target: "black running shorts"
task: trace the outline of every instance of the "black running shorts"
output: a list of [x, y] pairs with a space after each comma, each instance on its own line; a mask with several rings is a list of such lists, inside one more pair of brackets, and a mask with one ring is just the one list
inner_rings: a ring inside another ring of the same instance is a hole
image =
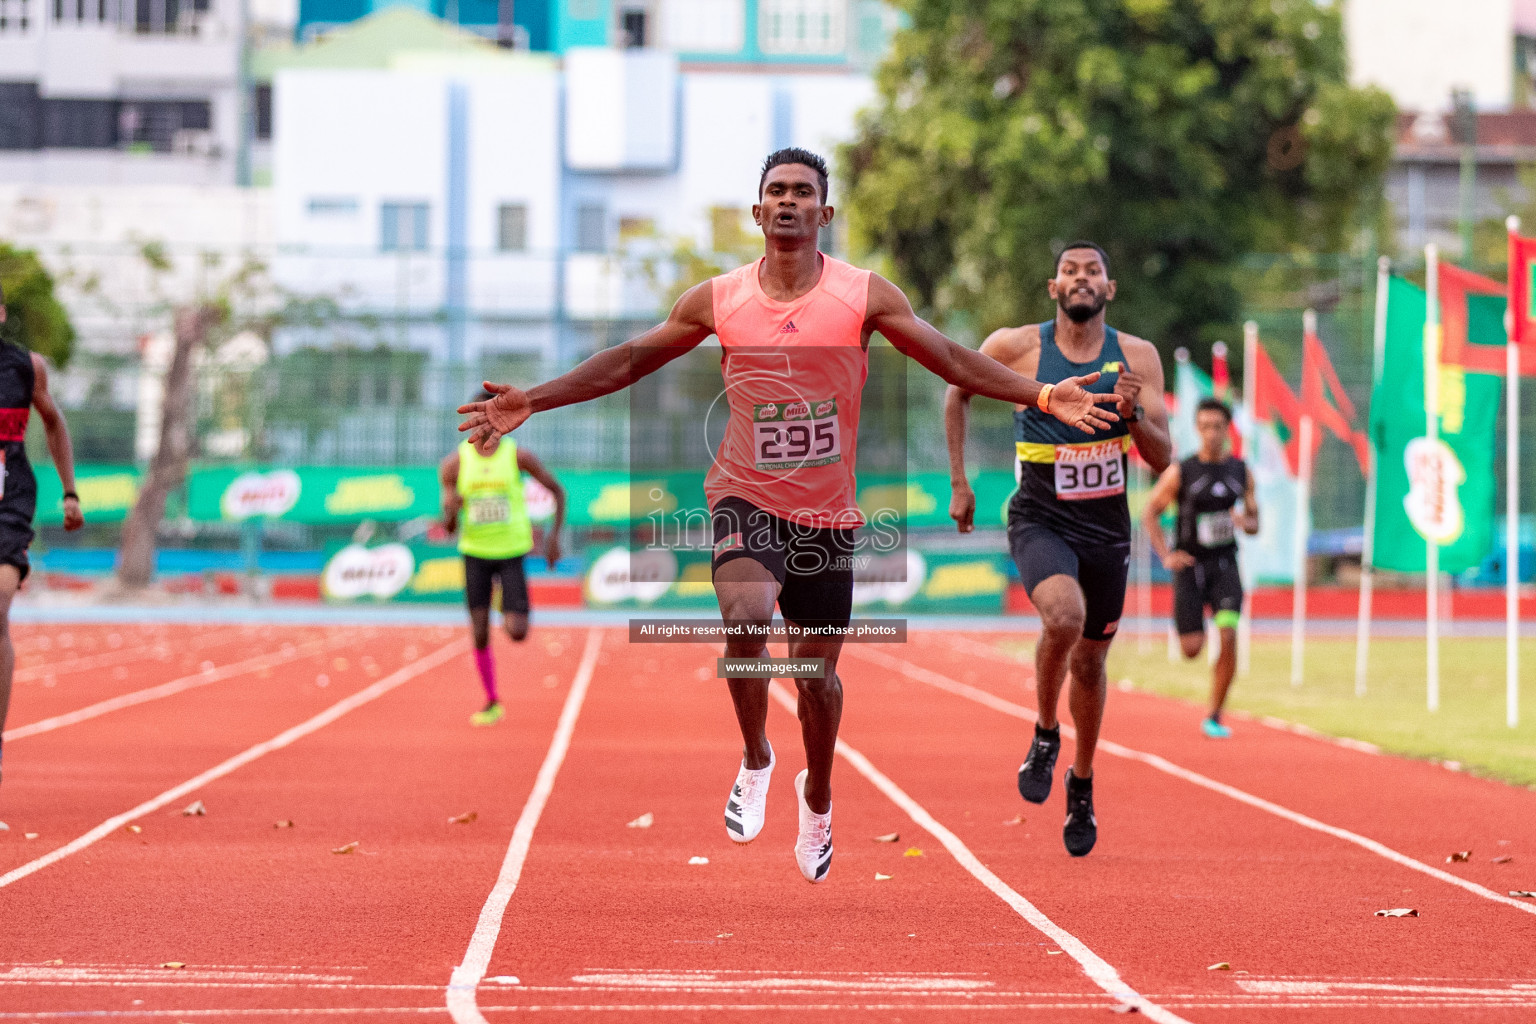
[[1235, 553], [1225, 553], [1200, 559], [1192, 566], [1174, 573], [1174, 616], [1177, 630], [1181, 635], [1204, 632], [1205, 607], [1209, 607], [1216, 616], [1217, 626], [1225, 628], [1234, 628], [1242, 608], [1244, 593]]
[[803, 526], [774, 515], [739, 497], [727, 496], [712, 509], [714, 549], [712, 567], [717, 572], [722, 565], [738, 558], [750, 558], [769, 570], [781, 587], [777, 603], [785, 620], [801, 626], [847, 626], [851, 619], [855, 530], [847, 529]]
[[1122, 616], [1127, 585], [1130, 544], [1072, 544], [1050, 528], [1018, 518], [1010, 517], [1008, 532], [1011, 553], [1027, 593], [1032, 594], [1040, 583], [1053, 575], [1069, 575], [1077, 580], [1084, 595], [1086, 614], [1082, 637], [1089, 640], [1102, 641], [1112, 639]]
[[465, 590], [469, 610], [489, 609], [491, 602], [493, 580], [499, 578], [501, 585], [501, 612], [527, 615], [530, 605], [523, 556], [499, 559], [487, 559], [465, 554], [463, 558], [465, 567]]
[[8, 564], [16, 567], [19, 571], [21, 580], [25, 580], [31, 571], [28, 550], [35, 533], [27, 522], [22, 521], [18, 515], [0, 510], [0, 564]]

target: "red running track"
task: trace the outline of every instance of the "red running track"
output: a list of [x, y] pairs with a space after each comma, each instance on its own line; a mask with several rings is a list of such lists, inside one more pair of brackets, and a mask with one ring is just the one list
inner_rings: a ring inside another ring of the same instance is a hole
[[[1536, 794], [1243, 721], [1226, 744], [1199, 739], [1190, 707], [1136, 693], [1113, 693], [1096, 784], [1101, 843], [1089, 859], [1071, 860], [1060, 846], [1061, 793], [1041, 809], [1020, 802], [1013, 779], [1028, 732], [1027, 670], [986, 636], [918, 632], [910, 645], [850, 648], [842, 671], [847, 697], [834, 799], [836, 856], [828, 883], [809, 886], [793, 867], [794, 775], [804, 763], [787, 690], [769, 722], [779, 758], [764, 834], [744, 848], [727, 841], [720, 813], [740, 749], [710, 647], [628, 646], [620, 631], [538, 628], [527, 645], [498, 648], [510, 717], [492, 730], [467, 726], [478, 692], [460, 629], [77, 627], [28, 628], [20, 668], [56, 667], [17, 686], [6, 745], [0, 840], [0, 1022], [89, 1017], [166, 1022], [306, 1015], [367, 1021], [547, 1018], [581, 1020], [1080, 1020], [1131, 1007], [1157, 1021], [1536, 1021], [1536, 907], [1503, 894], [1536, 887]], [[1417, 908], [1417, 919], [1376, 918], [1387, 907]], [[1468, 863], [1445, 864], [1448, 852], [1468, 849]], [[200, 799], [205, 817], [180, 813]]]

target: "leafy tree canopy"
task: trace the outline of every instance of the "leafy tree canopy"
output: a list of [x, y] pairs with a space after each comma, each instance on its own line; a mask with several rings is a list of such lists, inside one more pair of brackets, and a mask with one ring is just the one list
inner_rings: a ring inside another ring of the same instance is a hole
[[0, 336], [44, 356], [57, 366], [64, 366], [72, 355], [76, 334], [65, 309], [55, 296], [53, 279], [34, 252], [15, 248], [0, 241], [0, 286], [3, 290], [8, 321], [0, 329]]
[[1256, 252], [1337, 252], [1382, 214], [1382, 182], [1391, 154], [1392, 102], [1384, 92], [1348, 86], [1339, 9], [1307, 0], [905, 0], [909, 21], [878, 74], [879, 101], [843, 154], [855, 246], [880, 253], [920, 306], [939, 318], [962, 313], [983, 331], [1053, 315], [1043, 284], [1054, 272], [1054, 255], [1069, 239], [1091, 238], [1106, 248], [1120, 286], [1113, 321], [1171, 348], [1235, 329], [1240, 305], [1233, 272], [1243, 256]]

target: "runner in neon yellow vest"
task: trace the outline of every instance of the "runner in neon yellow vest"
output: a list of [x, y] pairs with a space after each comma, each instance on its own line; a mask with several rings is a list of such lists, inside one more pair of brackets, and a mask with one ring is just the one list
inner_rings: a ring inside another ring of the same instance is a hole
[[516, 643], [526, 638], [529, 626], [529, 599], [523, 558], [534, 548], [534, 534], [524, 496], [523, 474], [530, 476], [554, 495], [555, 516], [544, 536], [543, 554], [552, 569], [560, 557], [559, 534], [565, 518], [566, 499], [563, 487], [538, 458], [506, 437], [486, 456], [465, 441], [439, 465], [444, 527], [459, 534], [458, 546], [464, 561], [466, 595], [475, 650], [474, 657], [486, 698], [485, 708], [471, 716], [472, 725], [493, 725], [505, 714], [497, 691], [494, 659], [490, 643], [490, 610], [493, 582], [500, 580], [502, 621], [508, 637]]

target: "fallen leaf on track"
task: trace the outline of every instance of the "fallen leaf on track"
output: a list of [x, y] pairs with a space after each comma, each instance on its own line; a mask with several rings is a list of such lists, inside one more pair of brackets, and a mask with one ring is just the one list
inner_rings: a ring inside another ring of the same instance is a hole
[[448, 823], [455, 824], [468, 824], [478, 820], [478, 813], [475, 811], [470, 811], [463, 814], [448, 819]]
[[61, 966], [65, 963], [63, 959], [53, 959], [55, 960], [48, 961], [49, 965], [56, 966]]
[[130, 824], [125, 827], [125, 831], [135, 834], [140, 834], [142, 831], [142, 827], [135, 824]]
[[1536, 898], [1536, 891], [1528, 890], [1510, 890], [1508, 895], [1518, 898]]
[[717, 939], [725, 939], [733, 937], [734, 933], [730, 932], [722, 932], [717, 934]]
[[1231, 971], [1231, 963], [1223, 961], [1208, 966], [1207, 971]]
[[1503, 864], [1512, 862], [1514, 858], [1509, 855], [1501, 855], [1493, 858], [1491, 862], [1495, 864]]
[[1062, 955], [1064, 951], [1060, 950], [1048, 950], [1046, 955]]
[[709, 861], [708, 857], [698, 856], [694, 856], [689, 858], [688, 865], [707, 865]]
[[1026, 819], [1022, 814], [1018, 814], [1012, 819], [1003, 822], [1002, 824], [1006, 826], [1012, 826], [1024, 824]]
[[877, 872], [876, 872], [873, 878], [877, 881], [889, 880], [894, 876]]
[[198, 800], [184, 808], [181, 812], [183, 816], [206, 816], [206, 808], [202, 801]]
[[1121, 1004], [1112, 1008], [1113, 1013], [1124, 1015], [1137, 1014], [1140, 1012], [1137, 1006], [1129, 1004]]
[[1419, 913], [1416, 909], [1406, 908], [1377, 910], [1373, 916], [1394, 918], [1409, 917], [1418, 917]]
[[24, 838], [27, 840], [33, 840], [39, 837], [40, 833], [33, 832], [24, 833]]
[[1469, 861], [1472, 854], [1471, 850], [1454, 852], [1446, 858], [1446, 863], [1459, 863]]
[[334, 854], [340, 855], [351, 854], [357, 852], [360, 846], [360, 841], [354, 841], [340, 847], [330, 850]]
[[517, 985], [521, 983], [519, 977], [510, 975], [499, 975], [488, 978], [487, 980], [494, 983], [506, 985]]
[[899, 841], [899, 833], [895, 832], [874, 837], [874, 842], [887, 843], [894, 843]]
[[653, 812], [646, 812], [635, 819], [626, 823], [626, 828], [647, 829], [653, 826], [655, 818]]
[[160, 967], [167, 969], [180, 969], [185, 968], [186, 964], [184, 962], [174, 961], [160, 963]]
[[914, 847], [909, 847], [903, 854], [904, 857], [921, 857], [925, 855], [921, 849]]
[[0, 821], [0, 831], [9, 831], [9, 826], [5, 823]]
[[276, 829], [293, 828], [295, 823], [291, 820], [286, 819], [275, 822], [273, 827]]

